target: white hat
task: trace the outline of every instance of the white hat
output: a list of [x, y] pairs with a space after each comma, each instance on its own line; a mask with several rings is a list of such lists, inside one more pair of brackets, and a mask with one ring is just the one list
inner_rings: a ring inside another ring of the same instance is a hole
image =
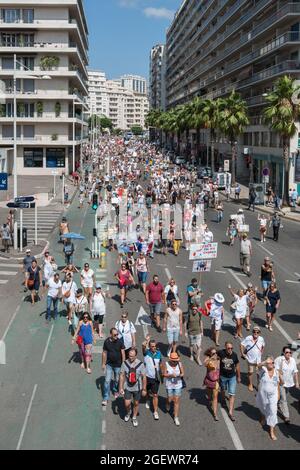
[[239, 213], [243, 213], [244, 212], [243, 209], [239, 209], [238, 212]]
[[214, 300], [219, 303], [222, 304], [226, 301], [225, 300], [224, 296], [220, 293], [216, 293], [214, 297]]

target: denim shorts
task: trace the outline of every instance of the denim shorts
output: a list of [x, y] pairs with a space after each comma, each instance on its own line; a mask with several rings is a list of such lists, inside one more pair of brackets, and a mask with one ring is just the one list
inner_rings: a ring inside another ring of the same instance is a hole
[[266, 280], [262, 281], [262, 288], [265, 290], [267, 290], [269, 287], [271, 283], [271, 281], [264, 281]]
[[169, 345], [173, 343], [173, 342], [177, 342], [179, 341], [179, 337], [180, 331], [179, 329], [175, 329], [169, 330], [168, 328], [167, 332], [168, 342]]
[[228, 394], [231, 396], [235, 396], [236, 392], [237, 381], [236, 376], [235, 376], [231, 378], [222, 377], [221, 375], [220, 380], [221, 390], [224, 391], [228, 391]]
[[160, 316], [161, 310], [161, 303], [157, 303], [159, 304], [150, 304], [150, 311], [151, 315], [156, 316]]
[[182, 393], [182, 388], [178, 388], [180, 389], [167, 389], [167, 396], [170, 397], [181, 397]]
[[146, 283], [148, 274], [148, 272], [138, 272], [138, 278], [140, 283]]

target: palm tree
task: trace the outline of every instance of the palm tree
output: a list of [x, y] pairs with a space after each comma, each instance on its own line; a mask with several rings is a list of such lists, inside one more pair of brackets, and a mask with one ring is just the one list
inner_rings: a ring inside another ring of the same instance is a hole
[[219, 116], [218, 118], [219, 128], [223, 134], [227, 137], [231, 145], [232, 157], [232, 184], [235, 184], [236, 180], [236, 170], [237, 148], [237, 139], [243, 132], [245, 126], [249, 125], [249, 121], [247, 113], [247, 106], [245, 101], [241, 99], [240, 95], [233, 90], [228, 98], [219, 98]]
[[[148, 114], [145, 121], [146, 127], [149, 127], [149, 129], [154, 128], [156, 134], [156, 129], [160, 128], [159, 127], [159, 123], [163, 112], [159, 109], [151, 109]], [[151, 141], [151, 137], [150, 135], [150, 139]], [[155, 139], [156, 141], [156, 136]]]
[[203, 106], [204, 100], [199, 97], [197, 97], [192, 101], [191, 106], [191, 127], [195, 129], [196, 129], [196, 135], [197, 141], [196, 145], [197, 149], [197, 156], [198, 156], [200, 148], [200, 130], [203, 126]]
[[210, 134], [211, 152], [211, 165], [212, 173], [216, 172], [215, 171], [214, 147], [216, 141], [218, 125], [219, 125], [219, 114], [220, 100], [210, 100], [208, 99], [203, 101], [202, 108], [202, 119], [205, 128], [210, 130]]
[[295, 123], [299, 117], [299, 104], [294, 98], [298, 96], [300, 90], [300, 86], [297, 85], [294, 79], [288, 76], [283, 76], [275, 82], [274, 90], [268, 94], [266, 98], [268, 105], [264, 111], [265, 122], [269, 124], [271, 129], [277, 132], [281, 136], [282, 142], [284, 169], [284, 183], [283, 204], [288, 206], [289, 196], [289, 171], [290, 167], [289, 162], [289, 156], [290, 140], [298, 130]]

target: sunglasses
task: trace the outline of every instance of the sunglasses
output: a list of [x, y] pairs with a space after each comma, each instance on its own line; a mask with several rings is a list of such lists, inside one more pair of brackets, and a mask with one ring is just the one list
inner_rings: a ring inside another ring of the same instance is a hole
[[89, 317], [88, 316], [84, 316], [83, 319], [88, 319]]
[[274, 365], [274, 362], [268, 362], [265, 364], [270, 365]]
[[233, 347], [227, 347], [227, 350], [233, 350]]
[[291, 351], [285, 351], [285, 354], [291, 354]]
[[127, 316], [123, 315], [122, 314], [121, 318], [126, 319], [127, 319]]

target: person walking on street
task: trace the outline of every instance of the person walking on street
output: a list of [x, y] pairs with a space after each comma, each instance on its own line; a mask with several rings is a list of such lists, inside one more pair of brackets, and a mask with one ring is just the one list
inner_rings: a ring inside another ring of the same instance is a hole
[[170, 356], [171, 352], [176, 352], [177, 346], [178, 341], [180, 336], [182, 336], [183, 315], [181, 310], [178, 306], [176, 300], [173, 300], [170, 307], [167, 308], [165, 313], [164, 320], [163, 331], [167, 333], [168, 343], [169, 345], [168, 356]]
[[124, 304], [126, 300], [127, 292], [129, 288], [130, 285], [135, 285], [134, 279], [132, 275], [129, 270], [126, 266], [126, 263], [122, 263], [120, 269], [115, 273], [115, 277], [117, 278], [119, 284], [120, 294], [121, 308], [124, 308]]
[[279, 211], [276, 211], [273, 216], [271, 222], [273, 229], [273, 240], [277, 242], [278, 242], [279, 235], [279, 231], [281, 226], [281, 218], [278, 212]]
[[10, 228], [8, 224], [3, 224], [1, 228], [1, 233], [2, 243], [4, 251], [5, 254], [5, 252], [9, 253], [10, 248], [9, 248], [11, 241], [11, 235]]
[[215, 420], [215, 421], [219, 421], [218, 414], [218, 397], [220, 388], [219, 384], [220, 376], [220, 361], [217, 350], [213, 346], [205, 352], [204, 366], [205, 365], [207, 369], [206, 375], [204, 381], [204, 385], [206, 386], [208, 401], [209, 399], [209, 408], [211, 411]]
[[258, 214], [258, 219], [260, 227], [260, 233], [261, 243], [263, 243], [266, 241], [267, 227], [268, 222], [269, 218], [262, 214]]
[[73, 345], [76, 341], [77, 342], [79, 349], [81, 357], [81, 368], [84, 369], [85, 367], [88, 374], [92, 372], [90, 367], [92, 359], [92, 350], [93, 344], [95, 344], [93, 324], [92, 320], [88, 312], [85, 312], [82, 316], [80, 320], [72, 342]]
[[106, 315], [106, 298], [110, 298], [112, 296], [107, 292], [103, 292], [102, 287], [100, 283], [96, 283], [95, 288], [96, 289], [92, 297], [92, 312], [94, 323], [94, 327], [101, 340], [103, 337], [103, 327], [104, 319]]
[[171, 278], [166, 286], [164, 291], [168, 307], [170, 307], [172, 300], [176, 300], [176, 301], [179, 306], [179, 302], [180, 304], [178, 293], [179, 295], [179, 290], [177, 285], [174, 279], [172, 278]]
[[134, 325], [128, 318], [128, 312], [122, 312], [121, 316], [121, 320], [117, 321], [115, 325], [116, 330], [118, 331], [119, 339], [123, 342], [125, 349], [125, 356], [127, 360], [128, 358], [129, 352], [131, 349], [136, 347], [136, 330]]
[[252, 253], [252, 246], [251, 242], [248, 238], [248, 234], [244, 233], [241, 240], [240, 245], [240, 263], [242, 268], [242, 272], [250, 277], [251, 275], [250, 268], [250, 264]]
[[58, 315], [58, 303], [59, 301], [62, 297], [62, 283], [60, 279], [59, 273], [55, 273], [53, 277], [49, 279], [46, 285], [46, 287], [48, 290], [47, 300], [47, 304], [46, 323], [49, 323], [51, 320], [51, 308], [53, 302], [54, 317], [54, 320], [56, 320]]
[[64, 245], [63, 250], [65, 257], [65, 261], [66, 265], [73, 264], [73, 255], [75, 250], [74, 245], [71, 240], [72, 239], [68, 239], [64, 241]]
[[88, 302], [87, 298], [83, 295], [83, 291], [81, 288], [77, 289], [75, 299], [74, 312], [72, 320], [73, 328], [74, 332], [75, 332], [78, 326], [79, 321], [82, 315], [88, 308]]
[[[224, 306], [225, 300], [224, 296], [220, 293], [216, 293], [214, 297], [210, 301], [211, 304], [209, 309], [210, 313], [209, 318], [210, 316], [211, 322], [211, 329], [212, 339], [215, 343], [216, 346], [220, 346], [219, 342], [220, 338], [220, 334], [224, 318]], [[208, 302], [206, 302], [207, 307]]]
[[161, 352], [157, 348], [157, 342], [148, 335], [145, 341], [142, 346], [143, 350], [145, 371], [146, 373], [147, 387], [147, 391], [146, 408], [150, 410], [150, 397], [152, 397], [153, 409], [153, 416], [155, 420], [159, 420], [158, 407], [158, 396], [161, 379], [161, 375], [162, 357]]
[[261, 280], [263, 292], [263, 297], [265, 297], [267, 291], [270, 286], [271, 282], [275, 282], [275, 275], [273, 267], [273, 263], [271, 263], [270, 257], [266, 257], [265, 256], [263, 265], [261, 267]]
[[135, 266], [136, 266], [138, 280], [144, 294], [146, 294], [146, 286], [149, 269], [147, 259], [144, 253], [139, 253]]
[[63, 303], [66, 305], [67, 311], [68, 322], [70, 327], [72, 326], [72, 318], [76, 301], [76, 298], [77, 286], [73, 279], [71, 275], [69, 275], [71, 274], [67, 275], [63, 284], [62, 285], [62, 295]]
[[162, 304], [165, 305], [166, 301], [163, 285], [159, 282], [159, 278], [156, 274], [153, 277], [153, 282], [148, 285], [146, 289], [146, 302], [148, 306], [149, 304], [150, 310], [150, 315], [153, 323], [156, 327], [158, 332], [161, 333], [160, 320], [161, 310]]
[[93, 270], [90, 267], [88, 263], [85, 263], [84, 268], [81, 272], [80, 278], [81, 282], [81, 285], [84, 290], [84, 294], [85, 296], [88, 300], [90, 308], [90, 312], [92, 308], [92, 298], [93, 288], [95, 281], [95, 274]]
[[190, 357], [191, 361], [195, 361], [199, 366], [202, 366], [201, 357], [200, 359], [201, 351], [201, 346], [203, 335], [203, 327], [202, 316], [200, 312], [198, 306], [194, 305], [188, 315], [187, 324], [187, 328], [189, 337], [190, 345]]
[[278, 402], [280, 398], [280, 387], [283, 383], [279, 372], [275, 368], [273, 357], [269, 356], [266, 360], [258, 365], [260, 378], [258, 393], [256, 397], [256, 402], [261, 414], [260, 422], [262, 426], [268, 425], [270, 437], [273, 441], [277, 440], [275, 433], [275, 428], [278, 422], [277, 413]]
[[35, 257], [31, 255], [31, 251], [30, 249], [26, 249], [26, 255], [23, 259], [23, 266], [24, 280], [24, 284], [25, 286], [26, 282], [28, 270], [31, 266], [33, 261], [37, 262]]
[[257, 196], [257, 194], [254, 188], [253, 187], [250, 189], [249, 196], [249, 203], [248, 210], [251, 210], [251, 206], [254, 213], [255, 209], [255, 203]]
[[292, 356], [291, 348], [285, 346], [282, 351], [282, 355], [275, 359], [275, 368], [280, 374], [283, 382], [280, 386], [280, 399], [278, 407], [283, 417], [286, 424], [290, 424], [290, 417], [288, 405], [287, 397], [290, 392], [294, 387], [299, 390], [299, 376], [296, 361]]
[[265, 297], [266, 313], [266, 328], [268, 328], [272, 333], [273, 329], [272, 324], [274, 320], [275, 315], [280, 305], [281, 299], [279, 290], [277, 288], [276, 283], [272, 282], [267, 290]]
[[119, 381], [121, 365], [125, 360], [125, 348], [123, 342], [119, 338], [118, 332], [114, 327], [110, 331], [110, 335], [105, 341], [103, 346], [102, 361], [102, 368], [105, 374], [105, 380], [103, 388], [103, 397], [102, 406], [107, 406], [108, 401], [110, 397], [110, 392], [111, 382], [113, 379], [113, 390], [115, 399], [119, 398]]
[[36, 297], [39, 299], [39, 290], [42, 286], [42, 271], [40, 267], [38, 265], [36, 260], [33, 260], [27, 271], [26, 275], [25, 288], [29, 290], [31, 293], [31, 300], [32, 306], [34, 306]]
[[261, 332], [260, 327], [254, 327], [252, 334], [247, 337], [241, 342], [240, 349], [242, 358], [247, 360], [248, 366], [248, 390], [253, 392], [253, 375], [255, 369], [258, 373], [258, 364], [260, 364], [262, 360], [262, 356], [265, 348], [265, 342], [262, 336], [260, 336]]
[[137, 349], [133, 348], [129, 352], [128, 360], [124, 361], [121, 367], [120, 374], [119, 392], [124, 398], [126, 413], [124, 420], [128, 422], [131, 416], [131, 411], [132, 401], [133, 399], [133, 407], [132, 422], [134, 427], [138, 427], [138, 422], [137, 418], [139, 410], [139, 403], [141, 399], [141, 396], [146, 397], [147, 395], [147, 384], [146, 373], [144, 365], [137, 357]]
[[223, 406], [226, 406], [226, 390], [229, 395], [229, 416], [231, 421], [235, 422], [234, 411], [234, 406], [236, 391], [237, 383], [241, 383], [241, 378], [240, 363], [237, 354], [233, 350], [233, 344], [227, 341], [223, 350], [218, 352], [218, 356], [220, 360], [220, 381], [222, 397], [222, 402]]
[[167, 394], [166, 411], [170, 412], [172, 401], [174, 404], [174, 422], [176, 426], [180, 426], [179, 416], [180, 400], [182, 393], [183, 388], [184, 370], [182, 363], [180, 362], [180, 358], [177, 352], [172, 352], [168, 361], [162, 366], [163, 376], [166, 380], [165, 383]]

